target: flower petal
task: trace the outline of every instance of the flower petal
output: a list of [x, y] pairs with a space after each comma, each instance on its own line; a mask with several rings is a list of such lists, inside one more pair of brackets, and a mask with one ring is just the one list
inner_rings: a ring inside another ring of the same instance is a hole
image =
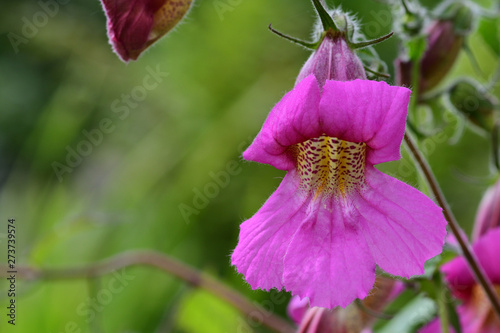
[[414, 188], [377, 170], [372, 166], [366, 166], [366, 188], [359, 191], [359, 198], [354, 202], [359, 215], [360, 229], [375, 261], [381, 268], [391, 274], [406, 277], [423, 274], [425, 261], [441, 253], [446, 235], [446, 221], [443, 216], [442, 209], [426, 196]]
[[320, 97], [320, 91], [314, 75], [310, 75], [296, 85], [294, 89], [286, 94], [270, 113], [261, 130], [253, 142], [243, 154], [243, 157], [247, 160], [269, 164], [281, 170], [292, 170], [295, 166], [295, 160], [286, 154], [287, 149], [289, 146], [306, 140], [321, 135], [318, 118], [318, 108]]
[[307, 193], [298, 194], [299, 179], [295, 172], [288, 172], [277, 190], [266, 202], [263, 206], [253, 217], [241, 224], [238, 244], [232, 255], [232, 263], [237, 269], [239, 273], [243, 274], [253, 289], [260, 288], [266, 290], [274, 288], [282, 289], [283, 259], [293, 235], [306, 218], [306, 210], [302, 207], [309, 199]]
[[107, 21], [109, 39], [115, 51], [124, 61], [135, 60], [143, 49], [148, 39], [149, 34], [153, 26], [154, 13], [161, 7], [161, 1], [125, 0], [101, 0], [107, 16], [108, 22]]
[[290, 318], [298, 325], [300, 324], [307, 310], [310, 308], [309, 303], [309, 299], [307, 298], [302, 298], [302, 299], [298, 296], [293, 296], [290, 300], [288, 305], [287, 308], [287, 313]]
[[181, 19], [186, 15], [191, 5], [192, 0], [101, 0], [107, 17], [108, 36], [114, 50], [123, 61], [136, 60], [142, 52], [159, 39], [178, 24]]
[[327, 80], [321, 96], [317, 81], [313, 75], [309, 75], [297, 84], [295, 88], [284, 96], [282, 100], [273, 108], [256, 139], [244, 153], [243, 157], [248, 160], [269, 164], [279, 169], [290, 170], [294, 168], [294, 158], [287, 154], [287, 147], [312, 138], [319, 137], [323, 134], [352, 142], [366, 142], [370, 148], [367, 155], [368, 161], [374, 164], [399, 159], [400, 155], [400, 145], [403, 138], [410, 90], [400, 87], [389, 86], [384, 82], [361, 80], [344, 82]]
[[301, 297], [309, 297], [311, 306], [331, 308], [338, 306], [346, 307], [356, 298], [363, 298], [367, 296], [374, 283], [375, 277], [375, 264], [364, 242], [360, 236], [361, 231], [355, 217], [346, 213], [340, 202], [334, 198], [325, 198], [314, 199], [310, 205], [310, 213], [307, 220], [296, 233], [287, 251], [284, 264], [284, 284], [286, 289]]
[[[500, 253], [500, 228], [496, 228], [484, 235], [474, 244], [473, 249], [479, 261], [487, 275], [494, 284], [500, 284], [500, 265], [498, 265], [498, 253]], [[464, 257], [459, 257], [442, 266], [442, 270], [445, 274], [447, 280], [456, 296], [465, 300], [469, 299], [472, 288], [476, 283], [471, 271]]]
[[368, 152], [367, 159], [372, 165], [380, 163], [400, 159], [400, 145], [404, 135], [408, 103], [411, 92], [408, 88], [390, 86], [384, 82], [361, 80], [343, 82], [327, 80], [324, 87], [319, 109], [323, 132], [329, 136], [352, 142], [364, 142], [371, 148]]

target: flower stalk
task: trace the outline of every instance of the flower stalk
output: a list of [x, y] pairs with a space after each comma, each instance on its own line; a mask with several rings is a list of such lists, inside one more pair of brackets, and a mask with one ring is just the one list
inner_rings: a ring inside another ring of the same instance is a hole
[[485, 273], [471, 247], [467, 240], [464, 239], [459, 226], [441, 190], [432, 170], [410, 135], [408, 130], [406, 130], [404, 139], [414, 159], [419, 166], [428, 184], [438, 203], [443, 209], [444, 215], [449, 224], [450, 228], [457, 240], [465, 258], [473, 272], [476, 279], [484, 290], [497, 316], [500, 318], [500, 301], [494, 289], [490, 280]]

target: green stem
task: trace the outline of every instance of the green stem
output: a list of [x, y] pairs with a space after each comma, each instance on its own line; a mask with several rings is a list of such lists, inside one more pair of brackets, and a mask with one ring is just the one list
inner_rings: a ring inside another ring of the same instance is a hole
[[[437, 301], [439, 318], [440, 318], [441, 329], [441, 333], [449, 333], [449, 320], [448, 305], [446, 301], [445, 297], [440, 297], [443, 295], [439, 294], [438, 293]], [[445, 287], [443, 285], [442, 275], [438, 273], [437, 275], [439, 287], [439, 293], [443, 292]]]
[[[216, 296], [232, 305], [249, 318], [257, 313], [262, 320], [262, 324], [276, 332], [283, 333], [295, 333], [295, 328], [289, 322], [247, 299], [236, 291], [206, 274], [195, 269], [163, 253], [152, 251], [135, 250], [122, 253], [98, 262], [75, 267], [63, 268], [46, 268], [42, 269], [29, 266], [17, 266], [17, 277], [32, 280], [40, 279], [49, 280], [94, 278], [102, 276], [123, 268], [134, 266], [150, 266], [164, 271], [183, 280], [190, 285], [196, 287], [204, 289]], [[0, 265], [0, 278], [8, 277], [8, 269], [6, 265]]]
[[327, 30], [331, 29], [335, 31], [339, 31], [332, 18], [323, 5], [319, 0], [312, 0], [314, 6], [319, 16], [323, 26], [324, 31], [329, 31]]

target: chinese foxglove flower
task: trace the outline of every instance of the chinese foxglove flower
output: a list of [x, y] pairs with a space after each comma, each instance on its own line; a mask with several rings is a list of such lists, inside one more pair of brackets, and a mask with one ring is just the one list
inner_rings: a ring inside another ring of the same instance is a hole
[[107, 17], [108, 36], [114, 50], [123, 61], [136, 60], [142, 52], [176, 26], [189, 10], [192, 0], [102, 0]]
[[[457, 309], [462, 332], [467, 333], [495, 333], [500, 332], [500, 320], [494, 312], [489, 301], [480, 285], [478, 285], [471, 270], [464, 257], [459, 257], [442, 266], [442, 270], [453, 294], [463, 302]], [[494, 286], [497, 293], [500, 297], [500, 268], [498, 256], [500, 252], [500, 228], [496, 228], [481, 236], [473, 245], [473, 249], [486, 274]], [[439, 320], [435, 320], [421, 330], [421, 333], [436, 333], [441, 332]], [[455, 332], [451, 327], [449, 332]]]
[[406, 88], [389, 86], [386, 82], [364, 81], [364, 70], [359, 60], [348, 47], [343, 35], [329, 31], [299, 76], [304, 77], [272, 110], [255, 140], [242, 155], [247, 160], [269, 164], [287, 173], [280, 186], [255, 215], [242, 224], [238, 244], [232, 255], [232, 263], [254, 289], [283, 288], [302, 298], [309, 297], [311, 306], [330, 308], [338, 306], [345, 307], [355, 299], [366, 297], [374, 283], [376, 265], [391, 274], [407, 277], [423, 273], [425, 261], [441, 252], [446, 232], [446, 222], [439, 207], [418, 190], [377, 170], [374, 165], [400, 159], [400, 147], [404, 132], [410, 91]]

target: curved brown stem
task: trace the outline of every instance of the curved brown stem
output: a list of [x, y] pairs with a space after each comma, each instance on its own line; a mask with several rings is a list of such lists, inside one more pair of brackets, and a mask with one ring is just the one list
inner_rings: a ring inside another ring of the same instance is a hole
[[[98, 277], [112, 272], [122, 268], [133, 266], [151, 266], [160, 269], [185, 281], [192, 286], [205, 289], [220, 298], [231, 304], [242, 313], [248, 316], [259, 314], [263, 324], [274, 331], [282, 333], [290, 333], [295, 332], [294, 327], [285, 320], [279, 317], [259, 306], [252, 303], [247, 299], [236, 291], [228, 287], [211, 277], [165, 254], [152, 251], [131, 251], [122, 253], [107, 259], [91, 264], [68, 268], [39, 268], [28, 266], [16, 266], [16, 277], [27, 279], [44, 279], [49, 280], [72, 279], [89, 278]], [[0, 277], [5, 277], [8, 270], [6, 265], [0, 265]]]
[[482, 287], [491, 303], [494, 310], [500, 319], [500, 302], [490, 280], [484, 271], [467, 240], [462, 236], [459, 226], [441, 190], [437, 181], [429, 165], [413, 140], [407, 130], [405, 133], [404, 139], [409, 149], [420, 168], [428, 184], [438, 203], [442, 207], [445, 218], [448, 222], [451, 229], [459, 244], [465, 258], [473, 272], [477, 281]]

